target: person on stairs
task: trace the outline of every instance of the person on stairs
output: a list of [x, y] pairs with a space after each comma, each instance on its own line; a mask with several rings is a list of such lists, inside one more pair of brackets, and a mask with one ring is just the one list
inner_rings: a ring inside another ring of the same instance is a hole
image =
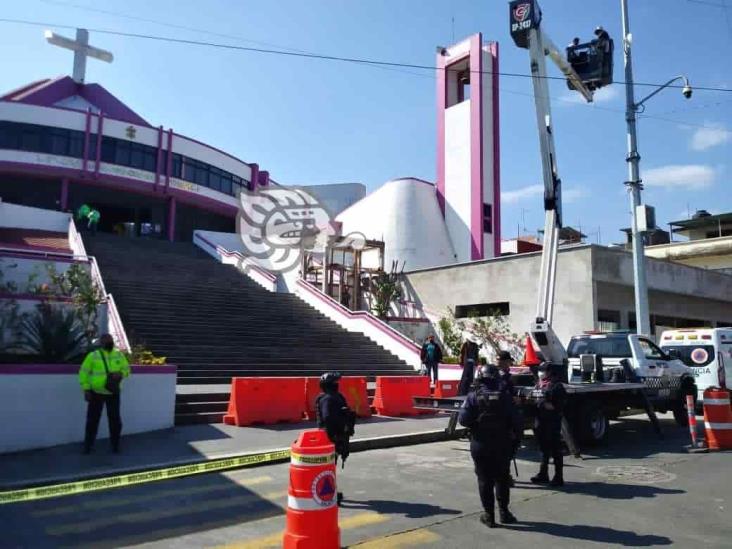
[[[564, 408], [567, 398], [566, 391], [561, 381], [561, 365], [542, 363], [538, 370], [538, 379], [535, 390], [541, 394], [541, 398], [537, 399], [536, 406], [535, 432], [541, 452], [542, 458], [539, 473], [530, 479], [533, 484], [548, 484], [554, 487], [564, 486], [563, 471], [563, 454], [561, 434], [561, 428]], [[550, 458], [554, 460], [554, 477], [550, 480], [548, 473], [548, 469]]]
[[89, 353], [82, 363], [79, 372], [79, 380], [87, 405], [85, 436], [83, 454], [89, 454], [93, 449], [102, 412], [106, 405], [110, 438], [112, 451], [117, 454], [120, 450], [120, 441], [122, 426], [120, 411], [120, 396], [122, 380], [130, 376], [130, 368], [127, 359], [123, 353], [114, 348], [114, 340], [110, 334], [105, 334], [100, 337], [100, 348]]
[[442, 349], [436, 341], [434, 335], [430, 335], [422, 347], [420, 355], [421, 360], [426, 368], [426, 374], [429, 378], [430, 374], [434, 383], [436, 384], [438, 380], [438, 368], [443, 356]]

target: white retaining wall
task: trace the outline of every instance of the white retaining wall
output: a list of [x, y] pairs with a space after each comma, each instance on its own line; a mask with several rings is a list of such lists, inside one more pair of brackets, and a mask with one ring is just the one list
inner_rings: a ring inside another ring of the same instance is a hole
[[[56, 445], [83, 441], [86, 412], [86, 405], [78, 380], [78, 365], [0, 365], [0, 414], [3, 424], [0, 434], [0, 453], [43, 448]], [[121, 401], [121, 411], [123, 426], [123, 435], [172, 428], [174, 424], [176, 366], [132, 366], [132, 376], [123, 382]], [[100, 423], [98, 439], [109, 438], [105, 413]]]

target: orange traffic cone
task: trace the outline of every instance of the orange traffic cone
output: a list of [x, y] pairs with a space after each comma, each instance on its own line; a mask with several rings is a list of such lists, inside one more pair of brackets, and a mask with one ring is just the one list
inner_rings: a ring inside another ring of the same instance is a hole
[[526, 344], [526, 348], [523, 361], [523, 366], [537, 366], [541, 363], [534, 349], [531, 337], [527, 335]]
[[303, 431], [291, 447], [291, 458], [286, 525], [283, 541], [283, 549], [338, 549], [340, 545], [340, 533], [338, 525], [337, 491], [335, 469], [335, 448], [324, 430], [314, 429]]

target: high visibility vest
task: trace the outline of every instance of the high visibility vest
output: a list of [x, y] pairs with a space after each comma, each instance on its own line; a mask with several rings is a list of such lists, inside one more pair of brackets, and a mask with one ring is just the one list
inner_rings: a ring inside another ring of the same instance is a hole
[[127, 359], [122, 352], [116, 349], [109, 352], [102, 349], [98, 349], [89, 353], [82, 363], [79, 372], [79, 380], [82, 390], [86, 391], [90, 390], [96, 393], [103, 394], [112, 394], [105, 387], [107, 379], [107, 375], [102, 357], [102, 352], [106, 359], [108, 368], [110, 373], [121, 373], [124, 379], [130, 375], [130, 368]]
[[81, 220], [86, 219], [87, 219], [91, 209], [87, 204], [82, 204], [84, 205], [80, 206], [77, 212], [77, 219]]

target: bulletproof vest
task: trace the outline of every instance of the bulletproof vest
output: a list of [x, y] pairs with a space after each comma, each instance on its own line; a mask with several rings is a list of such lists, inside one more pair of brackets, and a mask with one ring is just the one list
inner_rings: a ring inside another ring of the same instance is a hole
[[479, 412], [477, 421], [479, 429], [490, 429], [496, 426], [505, 423], [505, 416], [501, 391], [491, 391], [483, 389], [479, 391], [476, 396]]

